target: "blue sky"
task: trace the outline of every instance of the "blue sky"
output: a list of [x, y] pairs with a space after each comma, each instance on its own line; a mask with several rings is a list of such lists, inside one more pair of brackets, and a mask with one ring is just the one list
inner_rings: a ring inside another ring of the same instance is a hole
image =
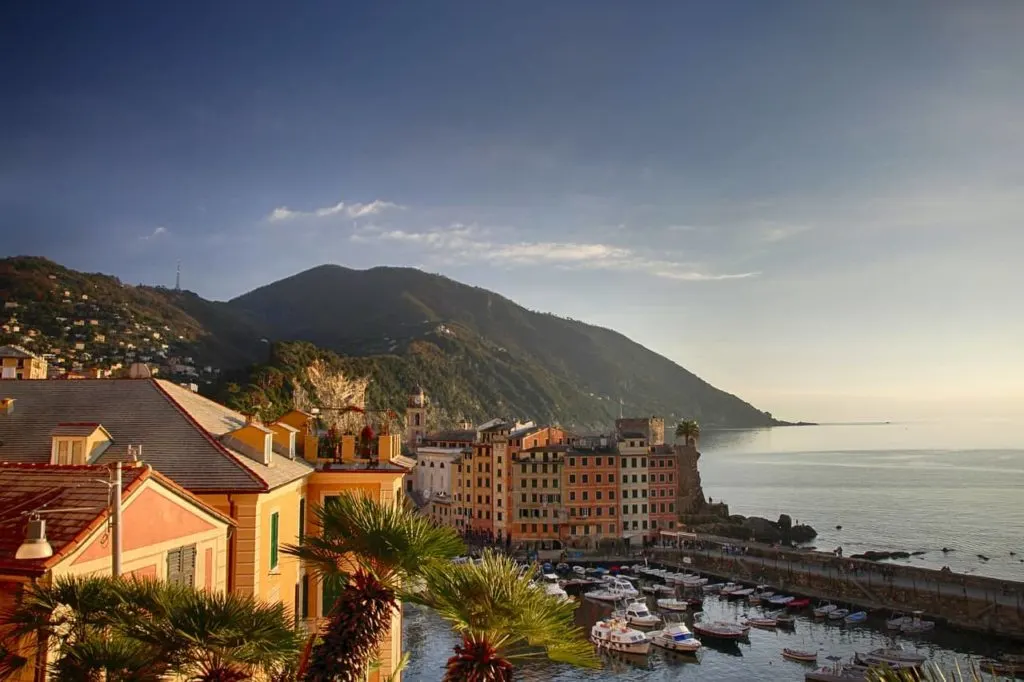
[[209, 298], [225, 298], [325, 261], [361, 268], [384, 264], [417, 266], [500, 292], [525, 305], [613, 327], [777, 415], [818, 420], [1013, 415], [1024, 412], [1024, 49], [1020, 49], [1024, 4], [1014, 0], [974, 2], [634, 2], [246, 2], [104, 3], [100, 6], [12, 3], [0, 10], [0, 224], [5, 252], [46, 255], [74, 268], [110, 272], [132, 282], [171, 284], [180, 258], [185, 286]]

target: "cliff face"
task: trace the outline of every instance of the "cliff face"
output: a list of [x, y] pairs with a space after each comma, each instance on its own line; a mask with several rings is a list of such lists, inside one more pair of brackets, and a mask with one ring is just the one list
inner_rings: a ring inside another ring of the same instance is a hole
[[677, 499], [677, 509], [680, 514], [688, 515], [701, 513], [706, 505], [706, 498], [703, 493], [698, 463], [701, 454], [694, 445], [677, 445], [675, 449], [678, 454], [680, 478]]

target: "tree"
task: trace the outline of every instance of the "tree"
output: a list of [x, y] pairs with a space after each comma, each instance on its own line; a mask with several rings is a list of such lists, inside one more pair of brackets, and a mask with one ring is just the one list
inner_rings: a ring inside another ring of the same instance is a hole
[[390, 626], [393, 611], [398, 605], [398, 594], [402, 587], [416, 581], [426, 567], [436, 561], [446, 561], [463, 552], [464, 545], [454, 529], [437, 526], [406, 505], [382, 503], [365, 496], [346, 494], [313, 508], [314, 520], [320, 531], [304, 537], [301, 545], [285, 547], [285, 552], [303, 559], [317, 572], [327, 591], [339, 594], [333, 605], [325, 605], [330, 615], [329, 622], [312, 652], [306, 674], [309, 682], [362, 682]]
[[675, 433], [677, 438], [683, 438], [684, 442], [687, 446], [694, 445], [700, 434], [700, 427], [697, 421], [693, 420], [683, 420], [678, 423]]
[[463, 638], [448, 661], [445, 682], [506, 682], [511, 680], [514, 662], [545, 655], [552, 660], [585, 667], [600, 668], [600, 662], [580, 628], [574, 625], [575, 604], [547, 594], [544, 589], [532, 581], [536, 568], [519, 567], [511, 558], [487, 550], [479, 562], [444, 566], [435, 564], [425, 571], [425, 589], [411, 598], [437, 611]]
[[37, 584], [28, 587], [20, 603], [0, 618], [4, 628], [5, 646], [10, 652], [27, 637], [34, 636], [39, 651], [56, 642], [56, 653], [50, 666], [54, 678], [69, 682], [155, 682], [169, 674], [177, 674], [198, 682], [236, 682], [289, 665], [297, 656], [300, 642], [282, 605], [260, 603], [250, 597], [203, 591], [156, 581], [106, 577], [61, 577], [49, 585]]

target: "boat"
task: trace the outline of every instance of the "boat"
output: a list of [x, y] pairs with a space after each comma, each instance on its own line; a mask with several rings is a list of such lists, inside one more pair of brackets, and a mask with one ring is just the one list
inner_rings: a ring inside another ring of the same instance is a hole
[[547, 594], [558, 598], [563, 601], [571, 601], [571, 598], [559, 583], [558, 576], [552, 573], [547, 573], [542, 576], [542, 583]]
[[915, 611], [909, 621], [901, 624], [899, 629], [901, 633], [910, 635], [913, 634], [920, 634], [935, 629], [935, 621], [922, 620], [922, 611]]
[[674, 598], [663, 598], [655, 600], [658, 608], [677, 612], [689, 610], [689, 605], [687, 601], [681, 600]]
[[1013, 675], [1024, 675], [1024, 661], [1019, 662], [1015, 662], [1011, 660], [985, 658], [978, 661], [978, 669], [982, 672], [987, 673], [994, 676], [999, 675], [1004, 675], [1008, 676]]
[[777, 626], [787, 628], [795, 626], [796, 621], [796, 617], [791, 614], [780, 612], [774, 614], [774, 618]]
[[816, 607], [813, 611], [814, 618], [825, 618], [838, 609], [836, 605], [829, 603]]
[[583, 578], [586, 574], [586, 569], [579, 565], [573, 565], [571, 569], [573, 573]]
[[571, 571], [570, 567], [566, 562], [561, 562], [556, 565], [555, 570], [558, 573], [567, 573]]
[[645, 602], [641, 600], [635, 600], [627, 604], [625, 608], [619, 616], [629, 624], [644, 627], [655, 627], [661, 623], [661, 618], [656, 615], [652, 614]]
[[782, 656], [787, 659], [802, 662], [816, 662], [817, 658], [817, 653], [815, 652], [789, 648], [784, 648], [782, 651]]
[[675, 592], [674, 588], [665, 585], [655, 584], [648, 584], [641, 587], [641, 591], [650, 594], [666, 594], [671, 595]]
[[791, 596], [781, 595], [777, 595], [768, 599], [768, 603], [777, 606], [784, 606], [795, 599], [795, 598]]
[[732, 641], [741, 639], [748, 635], [749, 629], [741, 624], [719, 621], [706, 622], [698, 621], [693, 625], [694, 632], [704, 638], [720, 640], [725, 640]]
[[691, 575], [681, 581], [682, 585], [687, 588], [693, 588], [702, 587], [709, 582], [707, 578], [703, 578], [695, 575]]
[[865, 670], [853, 666], [837, 664], [833, 666], [825, 666], [805, 673], [805, 682], [863, 682], [867, 679]]
[[806, 608], [810, 606], [810, 599], [806, 598], [793, 599], [793, 600], [786, 604], [786, 608], [794, 610], [802, 609]]
[[895, 611], [892, 618], [886, 620], [886, 628], [889, 630], [900, 630], [904, 623], [908, 623], [912, 621], [912, 617], [903, 614]]
[[743, 623], [752, 627], [762, 629], [776, 629], [777, 623], [775, 618], [747, 618]]
[[598, 620], [592, 627], [590, 638], [593, 643], [597, 645], [599, 649], [630, 654], [645, 655], [649, 653], [651, 645], [643, 632], [629, 627], [624, 621], [614, 618]]
[[866, 653], [859, 653], [855, 654], [855, 660], [862, 665], [873, 666], [884, 664], [890, 667], [919, 667], [927, 660], [926, 656], [900, 648], [879, 648]]
[[715, 593], [719, 592], [725, 585], [725, 583], [714, 583], [702, 586], [702, 591], [706, 593]]
[[740, 599], [746, 598], [750, 596], [754, 592], [753, 588], [742, 589], [733, 591], [729, 594], [729, 598]]
[[733, 592], [737, 590], [742, 589], [742, 585], [737, 584], [733, 582], [728, 582], [721, 586], [717, 593], [723, 596], [727, 596]]
[[858, 611], [848, 615], [844, 618], [844, 622], [851, 624], [863, 622], [867, 620], [867, 613], [863, 611]]
[[691, 611], [703, 611], [703, 599], [694, 595], [693, 597], [684, 597], [682, 601], [686, 601]]
[[846, 609], [838, 608], [829, 612], [827, 616], [829, 620], [841, 620], [845, 618], [850, 612]]
[[647, 636], [650, 642], [656, 646], [672, 651], [684, 653], [695, 653], [702, 647], [701, 643], [686, 626], [680, 623], [669, 625], [661, 630], [650, 632]]
[[607, 601], [616, 602], [625, 599], [631, 599], [639, 596], [640, 593], [627, 581], [617, 578], [612, 581], [597, 589], [585, 593], [586, 597], [603, 601]]

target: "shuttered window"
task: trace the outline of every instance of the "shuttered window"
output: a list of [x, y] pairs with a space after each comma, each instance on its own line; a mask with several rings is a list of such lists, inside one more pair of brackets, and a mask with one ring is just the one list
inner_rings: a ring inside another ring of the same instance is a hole
[[171, 550], [167, 554], [167, 581], [172, 584], [195, 587], [196, 545], [192, 544]]
[[306, 504], [306, 500], [304, 499], [300, 499], [299, 506], [298, 536], [299, 544], [302, 544], [304, 536], [305, 528]]
[[279, 535], [279, 512], [274, 512], [270, 518], [270, 570], [274, 570], [278, 567], [279, 559], [278, 549]]

